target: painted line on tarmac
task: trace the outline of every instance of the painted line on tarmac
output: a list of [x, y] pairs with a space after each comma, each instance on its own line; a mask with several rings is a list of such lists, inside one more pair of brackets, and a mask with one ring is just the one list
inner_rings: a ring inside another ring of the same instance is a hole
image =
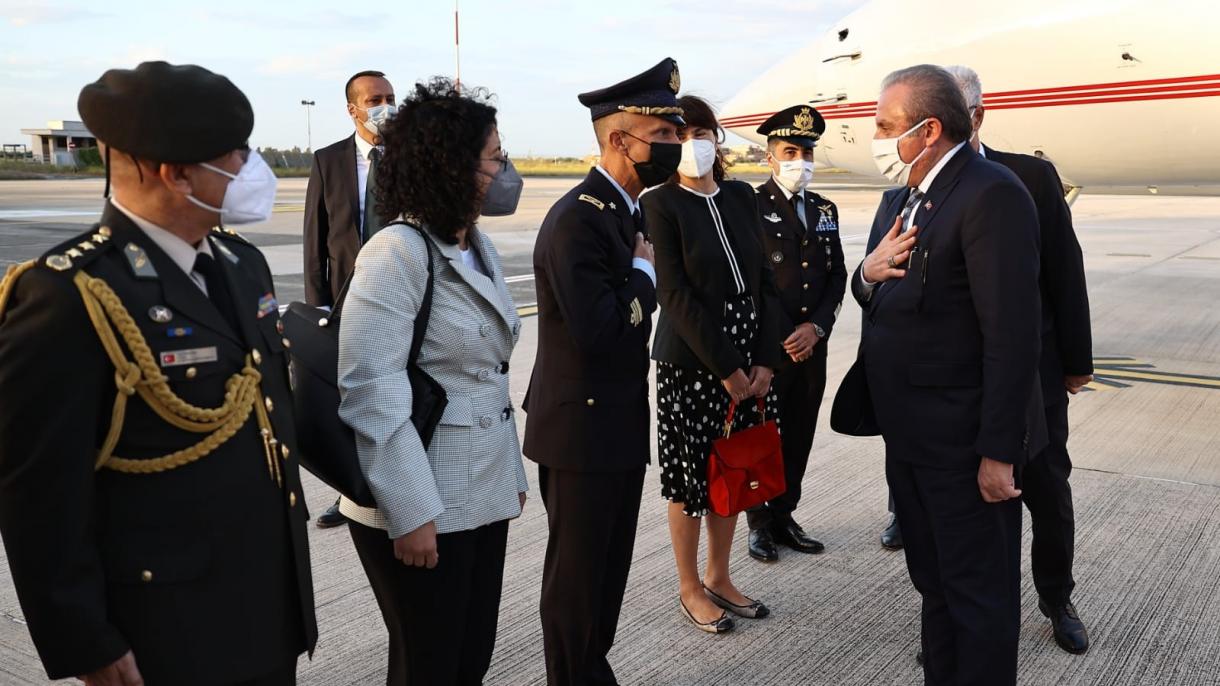
[[63, 210], [41, 209], [27, 209], [25, 210], [0, 210], [0, 219], [26, 219], [56, 217], [81, 216], [99, 216], [98, 210]]

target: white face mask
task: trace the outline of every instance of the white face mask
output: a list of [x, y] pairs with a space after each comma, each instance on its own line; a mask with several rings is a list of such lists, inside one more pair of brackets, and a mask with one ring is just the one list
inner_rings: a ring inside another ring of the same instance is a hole
[[380, 135], [381, 126], [396, 112], [396, 106], [388, 104], [384, 104], [368, 108], [357, 108], [365, 110], [368, 118], [361, 124], [374, 135]]
[[267, 221], [271, 216], [275, 198], [277, 180], [273, 172], [257, 151], [251, 151], [246, 162], [236, 175], [206, 163], [200, 163], [199, 166], [231, 179], [226, 189], [221, 207], [217, 208], [207, 204], [190, 195], [186, 196], [189, 201], [202, 208], [219, 214], [224, 224], [239, 225]]
[[920, 129], [929, 119], [924, 119], [909, 130], [898, 136], [890, 138], [872, 140], [872, 155], [879, 172], [892, 182], [899, 185], [907, 185], [913, 165], [927, 153], [928, 148], [924, 148], [911, 162], [904, 162], [901, 158], [898, 145], [901, 139]]
[[681, 160], [678, 167], [678, 173], [682, 176], [689, 178], [702, 178], [712, 171], [716, 157], [716, 143], [705, 139], [689, 139], [682, 144], [681, 155]]
[[776, 182], [791, 193], [798, 193], [809, 184], [813, 176], [814, 165], [812, 161], [799, 159], [795, 160], [778, 161], [779, 171], [775, 176]]

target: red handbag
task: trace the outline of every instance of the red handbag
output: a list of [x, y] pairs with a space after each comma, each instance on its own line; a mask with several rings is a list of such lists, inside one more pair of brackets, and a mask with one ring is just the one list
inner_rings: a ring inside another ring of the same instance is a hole
[[708, 463], [708, 497], [711, 510], [717, 515], [729, 517], [779, 496], [786, 491], [780, 435], [775, 421], [766, 419], [763, 400], [758, 398], [758, 409], [763, 421], [757, 425], [731, 434], [731, 430], [737, 403], [730, 403], [726, 420], [724, 437], [713, 441]]

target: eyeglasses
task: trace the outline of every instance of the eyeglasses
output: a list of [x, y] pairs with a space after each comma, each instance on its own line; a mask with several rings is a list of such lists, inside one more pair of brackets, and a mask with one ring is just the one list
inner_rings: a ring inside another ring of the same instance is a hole
[[482, 161], [489, 161], [499, 163], [499, 171], [502, 172], [506, 170], [509, 164], [509, 156], [507, 152], [502, 152], [501, 156], [489, 158], [481, 158]]

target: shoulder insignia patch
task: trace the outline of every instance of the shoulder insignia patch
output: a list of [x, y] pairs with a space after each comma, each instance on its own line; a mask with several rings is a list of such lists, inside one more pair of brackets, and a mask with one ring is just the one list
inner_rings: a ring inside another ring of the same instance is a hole
[[239, 233], [230, 228], [224, 227], [213, 227], [212, 231], [212, 235], [221, 238], [225, 238], [234, 239], [248, 245], [253, 245], [251, 242]]
[[98, 226], [90, 232], [79, 235], [69, 241], [58, 246], [39, 260], [48, 268], [60, 272], [82, 267], [92, 260], [94, 256], [103, 252], [98, 248], [104, 248], [110, 240], [111, 234], [110, 228], [106, 226]]
[[213, 242], [213, 244], [232, 264], [238, 264], [240, 260], [227, 246], [220, 242]]
[[594, 206], [599, 210], [604, 210], [605, 205], [603, 202], [592, 196], [587, 194], [581, 194], [578, 198], [578, 200], [586, 202]]

